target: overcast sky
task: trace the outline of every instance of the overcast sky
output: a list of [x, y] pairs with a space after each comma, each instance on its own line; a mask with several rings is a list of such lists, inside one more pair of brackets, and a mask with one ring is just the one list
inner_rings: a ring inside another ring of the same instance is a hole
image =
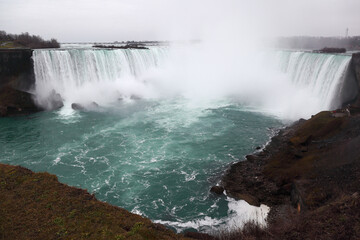
[[285, 36], [302, 35], [325, 36], [345, 36], [345, 28], [349, 28], [349, 35], [360, 35], [360, 0], [219, 0], [60, 0], [0, 0], [0, 29], [10, 33], [28, 32], [47, 38], [55, 38], [62, 42], [80, 42], [136, 40], [179, 40], [200, 39], [222, 35], [232, 37], [230, 33], [237, 32], [236, 36], [241, 37], [250, 35], [265, 36]]

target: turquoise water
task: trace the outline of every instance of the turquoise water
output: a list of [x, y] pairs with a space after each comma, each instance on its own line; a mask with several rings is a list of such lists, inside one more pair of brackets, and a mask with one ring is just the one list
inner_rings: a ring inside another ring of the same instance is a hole
[[96, 194], [97, 198], [150, 218], [155, 221], [167, 223], [179, 230], [194, 228], [198, 230], [206, 230], [224, 225], [231, 214], [228, 197], [218, 198], [209, 193], [209, 189], [219, 181], [221, 175], [232, 162], [243, 159], [244, 155], [251, 153], [258, 146], [264, 145], [277, 128], [282, 126], [281, 120], [265, 115], [230, 100], [199, 102], [189, 101], [185, 99], [168, 99], [166, 100], [138, 100], [120, 101], [111, 107], [101, 108], [92, 112], [76, 112], [66, 107], [57, 111], [44, 112], [25, 117], [7, 118], [0, 119], [0, 161], [4, 163], [23, 166], [37, 172], [46, 171], [57, 175], [61, 182], [86, 189]]

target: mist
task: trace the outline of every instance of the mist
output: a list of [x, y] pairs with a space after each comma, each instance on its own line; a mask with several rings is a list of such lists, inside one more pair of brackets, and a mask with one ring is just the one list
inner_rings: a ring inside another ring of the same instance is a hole
[[[139, 95], [144, 98], [158, 98], [179, 96], [198, 101], [230, 97], [236, 98], [239, 103], [256, 107], [284, 119], [296, 119], [300, 117], [307, 117], [316, 112], [328, 108], [318, 98], [308, 91], [292, 84], [288, 77], [275, 69], [271, 59], [265, 57], [272, 39], [278, 36], [299, 35], [342, 35], [346, 28], [350, 28], [350, 33], [360, 33], [360, 17], [354, 9], [360, 9], [360, 2], [352, 0], [340, 1], [333, 0], [305, 1], [291, 2], [283, 0], [268, 1], [260, 0], [246, 2], [232, 0], [220, 1], [191, 0], [177, 1], [156, 0], [150, 1], [141, 0], [105, 1], [51, 1], [36, 0], [26, 1], [15, 0], [11, 4], [0, 0], [1, 9], [9, 9], [1, 15], [1, 27], [8, 31], [27, 31], [45, 36], [56, 37], [65, 42], [105, 42], [127, 40], [173, 40], [166, 63], [156, 70], [151, 67], [137, 76], [116, 76], [116, 78], [84, 83], [79, 86], [73, 84], [38, 86], [41, 96], [47, 96], [54, 87], [64, 97], [73, 101], [94, 101], [105, 104], [119, 97], [117, 93], [128, 96]], [[195, 44], [185, 44], [191, 40], [200, 40]]]

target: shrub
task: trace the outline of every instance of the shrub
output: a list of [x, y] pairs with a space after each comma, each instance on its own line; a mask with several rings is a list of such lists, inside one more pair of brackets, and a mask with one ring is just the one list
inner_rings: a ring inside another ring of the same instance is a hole
[[45, 40], [39, 36], [34, 35], [30, 35], [28, 32], [22, 33], [18, 35], [14, 34], [8, 34], [4, 31], [0, 31], [0, 41], [11, 41], [16, 43], [22, 46], [30, 48], [59, 48], [60, 46], [56, 39], [46, 40]]

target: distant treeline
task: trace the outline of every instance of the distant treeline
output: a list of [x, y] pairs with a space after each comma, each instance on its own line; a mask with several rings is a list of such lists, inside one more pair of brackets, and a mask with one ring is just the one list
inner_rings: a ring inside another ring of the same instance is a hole
[[345, 48], [348, 50], [360, 50], [360, 36], [348, 37], [317, 37], [299, 36], [294, 37], [286, 37], [278, 38], [276, 43], [276, 47], [282, 48], [293, 49], [303, 49], [314, 50], [326, 48]]
[[8, 34], [4, 31], [0, 31], [0, 41], [4, 42], [8, 41], [13, 42], [21, 46], [31, 48], [58, 48], [61, 46], [60, 45], [56, 39], [52, 39], [48, 41], [45, 40], [39, 36], [33, 35], [31, 35], [27, 32], [19, 34]]

